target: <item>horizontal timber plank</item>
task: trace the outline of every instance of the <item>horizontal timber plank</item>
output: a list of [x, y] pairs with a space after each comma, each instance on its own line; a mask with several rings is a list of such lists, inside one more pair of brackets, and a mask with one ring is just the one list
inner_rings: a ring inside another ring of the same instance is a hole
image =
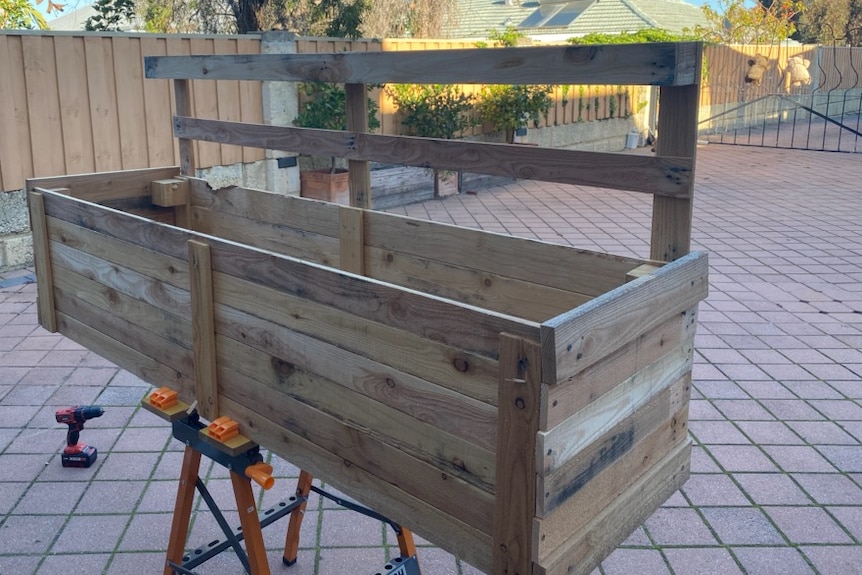
[[[494, 481], [494, 455], [492, 451], [478, 447], [462, 438], [457, 429], [441, 430], [399, 411], [310, 372], [301, 369], [280, 357], [270, 355], [225, 337], [218, 337], [218, 346], [224, 346], [220, 361], [228, 365], [234, 365], [246, 375], [296, 401], [339, 418], [349, 425], [365, 430], [378, 440], [386, 442], [431, 464], [442, 472], [457, 476], [487, 491], [493, 490]], [[309, 427], [309, 433], [314, 434], [314, 427]]]
[[149, 250], [138, 245], [105, 235], [60, 219], [47, 217], [50, 240], [114, 264], [124, 266], [134, 261], [135, 270], [143, 275], [178, 288], [187, 289], [189, 284], [188, 267], [187, 261]]
[[194, 382], [183, 373], [144, 354], [107, 335], [99, 329], [91, 327], [64, 313], [58, 311], [58, 331], [65, 336], [79, 344], [93, 351], [101, 356], [145, 381], [157, 386], [167, 386], [179, 392], [182, 398], [187, 399], [193, 395]]
[[262, 190], [250, 189], [234, 186], [213, 190], [206, 181], [190, 177], [191, 205], [197, 206], [215, 211], [244, 217], [263, 222], [274, 223], [311, 233], [335, 238], [339, 237], [338, 206], [334, 205]]
[[193, 235], [176, 227], [155, 223], [145, 218], [118, 211], [83, 200], [75, 199], [56, 193], [45, 191], [44, 196], [47, 215], [105, 235], [112, 238], [132, 243], [148, 250], [167, 255], [174, 259], [187, 260], [186, 243]]
[[589, 296], [598, 296], [625, 283], [625, 273], [644, 262], [636, 259], [616, 256], [528, 239], [378, 212], [367, 212], [365, 240], [369, 248], [413, 256], [529, 282], [539, 283], [556, 289]]
[[177, 116], [174, 120], [174, 136], [180, 138], [264, 148], [291, 152], [344, 158], [354, 161], [367, 161], [444, 170], [460, 170], [476, 174], [632, 191], [672, 197], [689, 197], [693, 173], [693, 162], [691, 158], [613, 153], [545, 148], [507, 144], [370, 134], [366, 133], [241, 123]]
[[328, 266], [338, 267], [339, 262], [339, 245], [337, 239], [299, 230], [275, 223], [263, 222], [231, 214], [198, 207], [193, 207], [192, 212], [193, 230], [255, 247]]
[[[134, 269], [109, 262], [82, 251], [60, 244], [53, 244], [53, 256], [54, 264], [82, 275], [108, 288], [133, 297], [180, 317], [190, 318], [189, 309], [191, 298], [188, 289], [179, 288], [140, 273]], [[134, 265], [135, 261], [128, 261], [126, 265]]]
[[537, 342], [539, 338], [538, 324], [465, 305], [307, 262], [256, 250], [244, 246], [211, 239], [212, 262], [214, 271], [239, 277], [293, 296], [302, 298], [337, 309], [342, 313], [354, 315], [419, 335], [464, 350], [497, 359], [499, 334], [505, 331]]
[[578, 533], [574, 535], [551, 556], [534, 568], [533, 575], [587, 575], [633, 531], [640, 525], [688, 479], [690, 473], [691, 441], [684, 440], [612, 502], [605, 510]]
[[[277, 381], [290, 388], [292, 380], [290, 373], [294, 371], [325, 379], [312, 392], [322, 393], [323, 388], [331, 388], [333, 398], [341, 392], [342, 387], [364, 397], [355, 399], [361, 403], [367, 398], [400, 412], [397, 416], [387, 416], [391, 419], [403, 419], [402, 414], [447, 433], [455, 433], [462, 440], [489, 451], [495, 450], [497, 411], [493, 406], [411, 375], [399, 371], [389, 366], [312, 337], [296, 332], [289, 326], [262, 319], [229, 307], [230, 302], [221, 300], [217, 308], [217, 329], [218, 333], [267, 355], [262, 360], [272, 365], [251, 367], [243, 372], [264, 382]], [[251, 357], [252, 352], [237, 350], [238, 354]], [[368, 412], [382, 408], [371, 404]], [[350, 399], [353, 393], [342, 393]], [[304, 389], [302, 385], [296, 384], [299, 391]], [[273, 371], [275, 363], [279, 369]]]
[[548, 402], [547, 417], [540, 430], [546, 431], [554, 427], [589, 404], [615, 388], [650, 364], [678, 347], [684, 341], [692, 338], [696, 329], [696, 308], [691, 308], [672, 317], [665, 323], [642, 335], [566, 381], [548, 388]]
[[38, 188], [48, 190], [63, 188], [65, 194], [91, 202], [98, 203], [113, 200], [150, 196], [150, 184], [153, 180], [168, 179], [179, 175], [180, 171], [178, 167], [161, 167], [75, 175], [31, 179], [27, 180], [27, 189], [33, 190]]
[[223, 398], [222, 403], [223, 410], [239, 421], [250, 437], [270, 450], [362, 503], [372, 508], [480, 569], [490, 573], [491, 543], [490, 536], [457, 520], [441, 511], [434, 506], [408, 494], [389, 482], [318, 446], [300, 435], [295, 433], [228, 398]]
[[[537, 515], [544, 517], [586, 486], [589, 482], [631, 450], [641, 441], [652, 433], [661, 425], [673, 422], [671, 416], [685, 407], [676, 400], [678, 396], [688, 391], [688, 379], [684, 378], [655, 396], [646, 404], [618, 423], [606, 433], [562, 466], [551, 473], [539, 477]], [[685, 420], [675, 423], [677, 433], [684, 433], [687, 429]]]
[[99, 309], [107, 315], [114, 315], [132, 330], [127, 341], [127, 345], [134, 341], [138, 331], [142, 330], [167, 341], [159, 344], [168, 349], [178, 347], [191, 351], [192, 333], [189, 316], [179, 316], [110, 287], [99, 283], [64, 267], [62, 262], [58, 262], [56, 269], [59, 275], [56, 285], [62, 292], [73, 296], [82, 302]]
[[336, 309], [225, 274], [217, 274], [214, 286], [216, 301], [229, 303], [232, 308], [283, 325], [289, 325], [293, 331], [335, 344], [348, 351], [441, 386], [491, 405], [497, 405], [497, 377], [498, 363], [494, 360], [461, 350], [421, 336], [386, 325], [341, 312]]
[[345, 83], [539, 84], [679, 85], [697, 83], [700, 74], [685, 73], [693, 64], [691, 52], [699, 45], [692, 43], [689, 50], [681, 50], [676, 43], [650, 43], [634, 45], [622, 45], [496, 48], [492, 50], [470, 49], [408, 51], [400, 52], [348, 52], [328, 54], [216, 55], [176, 57], [153, 56], [145, 58], [145, 73], [147, 78], [174, 78], [227, 80], [315, 81]]
[[562, 290], [535, 283], [444, 263], [399, 252], [369, 248], [365, 268], [369, 277], [471, 305], [530, 320], [540, 322], [576, 307], [590, 300], [590, 296]]
[[[387, 441], [377, 432], [379, 424], [372, 428], [346, 420], [320, 406], [307, 403], [280, 384], [277, 388], [228, 368], [231, 362], [220, 361], [219, 382], [223, 396], [257, 412], [285, 429], [302, 437], [340, 458], [397, 486], [402, 490], [421, 500], [432, 504], [443, 512], [484, 533], [490, 533], [493, 510], [493, 494], [447, 471], [448, 466], [437, 465]], [[235, 348], [219, 354], [224, 358], [233, 355]]]
[[694, 252], [664, 266], [653, 273], [634, 280], [583, 305], [542, 324], [543, 372], [545, 383], [552, 385], [569, 379], [636, 338], [660, 325], [676, 314], [693, 307], [708, 294], [708, 264], [706, 253]]
[[544, 462], [541, 468], [546, 475], [564, 465], [589, 445], [650, 401], [653, 397], [677, 382], [692, 370], [693, 344], [688, 341], [626, 380], [621, 384], [547, 432], [538, 433], [539, 452], [543, 454]]
[[688, 442], [687, 427], [687, 407], [672, 415], [646, 435], [604, 469], [600, 470], [587, 482], [542, 519], [536, 521], [538, 529], [534, 533], [535, 554], [541, 565], [574, 534], [585, 528], [592, 519], [598, 516], [609, 506], [633, 483], [677, 446]]

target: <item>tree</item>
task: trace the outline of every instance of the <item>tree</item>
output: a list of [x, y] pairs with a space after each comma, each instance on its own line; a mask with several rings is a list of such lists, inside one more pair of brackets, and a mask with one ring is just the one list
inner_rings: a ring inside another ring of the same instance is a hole
[[457, 5], [456, 0], [373, 0], [365, 17], [361, 28], [363, 36], [380, 38], [389, 37], [412, 37], [417, 38], [440, 37], [445, 27], [454, 22], [457, 15]]
[[[0, 29], [47, 29], [48, 25], [44, 17], [36, 7], [37, 5], [41, 4], [43, 0], [35, 0], [35, 4], [28, 0], [0, 0]], [[50, 14], [55, 11], [63, 11], [64, 5], [55, 3], [50, 0], [47, 0], [46, 13]]]
[[793, 38], [806, 43], [818, 43], [830, 45], [834, 44], [856, 46], [862, 46], [862, 0], [811, 0], [810, 4], [799, 20], [798, 32]]
[[97, 13], [86, 20], [85, 25], [85, 30], [92, 31], [105, 31], [120, 30], [122, 25], [130, 23], [133, 19], [135, 15], [135, 7], [134, 0], [98, 0], [93, 6]]
[[711, 25], [707, 27], [696, 26], [694, 31], [695, 35], [709, 42], [739, 44], [769, 44], [787, 40], [795, 31], [794, 17], [805, 9], [802, 0], [773, 0], [771, 4], [759, 3], [750, 8], [745, 5], [745, 0], [718, 0], [719, 12], [707, 5], [702, 7], [705, 16]]

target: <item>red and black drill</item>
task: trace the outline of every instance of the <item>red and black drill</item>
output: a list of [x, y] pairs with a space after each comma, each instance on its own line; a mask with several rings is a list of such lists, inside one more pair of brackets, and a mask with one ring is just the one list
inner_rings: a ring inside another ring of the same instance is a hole
[[89, 467], [97, 460], [97, 449], [79, 441], [80, 431], [84, 429], [84, 421], [102, 416], [104, 412], [103, 408], [99, 406], [75, 406], [55, 411], [56, 422], [68, 424], [66, 446], [61, 457], [62, 467]]

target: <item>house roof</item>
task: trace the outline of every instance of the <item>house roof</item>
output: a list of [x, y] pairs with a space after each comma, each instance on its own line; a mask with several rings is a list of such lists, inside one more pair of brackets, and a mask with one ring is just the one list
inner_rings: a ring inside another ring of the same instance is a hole
[[458, 23], [447, 33], [449, 37], [486, 38], [490, 30], [502, 31], [511, 25], [530, 38], [541, 39], [553, 36], [563, 39], [595, 32], [608, 33], [632, 32], [643, 29], [654, 28], [680, 33], [697, 25], [709, 25], [699, 7], [679, 0], [458, 0]]

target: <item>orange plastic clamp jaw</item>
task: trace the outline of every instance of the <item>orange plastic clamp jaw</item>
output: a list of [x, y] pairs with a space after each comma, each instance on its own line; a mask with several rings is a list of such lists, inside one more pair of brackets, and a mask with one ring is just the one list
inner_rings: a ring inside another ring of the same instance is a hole
[[153, 391], [148, 398], [149, 404], [159, 409], [165, 410], [176, 405], [178, 401], [178, 392], [167, 387], [162, 387]]
[[220, 441], [225, 442], [239, 435], [239, 423], [226, 416], [222, 416], [212, 421], [208, 427], [208, 431], [211, 437]]
[[275, 481], [272, 475], [273, 469], [271, 465], [264, 463], [259, 463], [249, 466], [245, 470], [245, 474], [249, 479], [253, 480], [260, 485], [263, 489], [268, 490], [273, 486]]

